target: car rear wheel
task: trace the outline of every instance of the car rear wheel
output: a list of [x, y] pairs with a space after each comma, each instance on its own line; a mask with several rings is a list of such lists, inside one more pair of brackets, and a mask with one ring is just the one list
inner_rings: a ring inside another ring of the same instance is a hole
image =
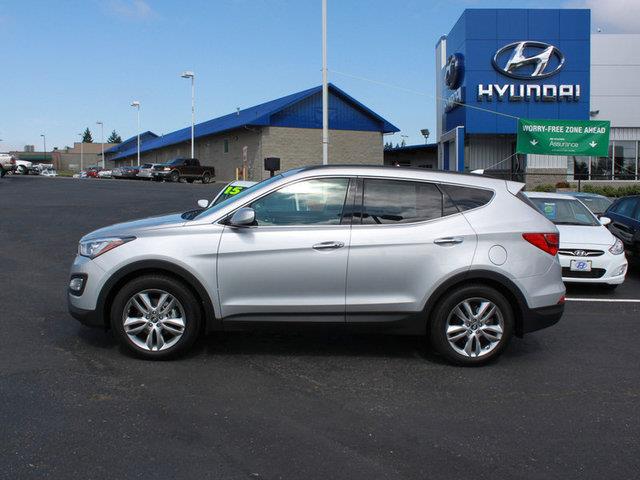
[[164, 359], [176, 356], [186, 351], [196, 339], [200, 330], [201, 318], [199, 305], [195, 297], [185, 285], [171, 277], [148, 275], [132, 280], [119, 291], [114, 300], [111, 312], [111, 325], [120, 343], [128, 350], [138, 356], [150, 359]]
[[170, 175], [170, 180], [173, 182], [179, 182], [180, 178], [180, 175], [178, 171], [172, 171]]
[[514, 321], [512, 308], [504, 296], [495, 289], [481, 285], [468, 285], [453, 291], [440, 301], [434, 310], [430, 331], [430, 340], [435, 350], [452, 363], [465, 366], [475, 366], [484, 364], [496, 357], [504, 350], [512, 336]]
[[205, 172], [202, 177], [202, 182], [203, 184], [207, 184], [210, 183], [211, 179], [211, 175], [207, 172]]

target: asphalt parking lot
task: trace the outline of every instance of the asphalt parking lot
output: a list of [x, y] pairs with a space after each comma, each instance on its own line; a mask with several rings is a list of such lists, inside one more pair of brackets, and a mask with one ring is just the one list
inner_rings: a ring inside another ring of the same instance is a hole
[[347, 333], [338, 331], [224, 333], [202, 339], [189, 357], [169, 362], [148, 362], [125, 356], [109, 333], [80, 326], [66, 311], [67, 274], [81, 235], [101, 226], [149, 215], [194, 208], [198, 198], [212, 198], [221, 185], [160, 184], [134, 181], [54, 179], [10, 176], [0, 180], [0, 314], [3, 336], [0, 352], [0, 478], [101, 478], [430, 479], [503, 478], [536, 479], [637, 478], [640, 467], [640, 376], [637, 333], [640, 325], [640, 265], [634, 264], [625, 284], [612, 294], [595, 288], [569, 288], [566, 314], [558, 325], [513, 341], [505, 354], [487, 367], [471, 369], [451, 367], [427, 350], [421, 339]]

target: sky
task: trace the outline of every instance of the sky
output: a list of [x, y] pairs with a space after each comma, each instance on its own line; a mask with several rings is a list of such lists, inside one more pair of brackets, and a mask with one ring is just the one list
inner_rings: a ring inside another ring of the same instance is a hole
[[[22, 149], [27, 143], [42, 149], [41, 133], [46, 135], [47, 148], [71, 146], [87, 126], [92, 130], [94, 141], [100, 141], [99, 120], [104, 122], [104, 138], [114, 129], [125, 139], [136, 134], [136, 114], [130, 103], [135, 100], [141, 101], [141, 130], [163, 134], [190, 125], [190, 84], [179, 76], [186, 69], [196, 73], [196, 122], [203, 121], [321, 84], [321, 0], [0, 0], [0, 151]], [[397, 144], [405, 134], [407, 144], [423, 143], [419, 130], [426, 127], [435, 133], [435, 45], [440, 36], [447, 33], [465, 8], [592, 8], [592, 28], [608, 33], [639, 32], [640, 0], [362, 0], [328, 0], [328, 56], [329, 80], [400, 128], [400, 132], [386, 139]]]

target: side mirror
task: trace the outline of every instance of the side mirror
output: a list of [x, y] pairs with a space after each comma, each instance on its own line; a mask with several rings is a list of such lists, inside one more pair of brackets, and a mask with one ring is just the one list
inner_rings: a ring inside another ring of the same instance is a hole
[[612, 220], [608, 217], [603, 216], [599, 218], [601, 225], [605, 226], [611, 223]]
[[232, 216], [229, 221], [229, 225], [234, 226], [240, 227], [252, 225], [255, 221], [255, 212], [252, 208], [244, 207], [236, 211]]
[[209, 204], [209, 201], [206, 199], [201, 199], [197, 201], [197, 205], [201, 208], [205, 209], [208, 208]]

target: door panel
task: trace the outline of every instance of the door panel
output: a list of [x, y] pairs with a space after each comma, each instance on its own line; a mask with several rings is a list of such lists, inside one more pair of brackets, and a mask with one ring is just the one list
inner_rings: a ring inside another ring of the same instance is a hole
[[[219, 250], [218, 261], [219, 294], [224, 320], [252, 320], [246, 316], [256, 316], [274, 320], [273, 316], [279, 316], [281, 321], [344, 321], [345, 285], [350, 226], [332, 226], [327, 228], [307, 227], [291, 227], [225, 228]], [[324, 242], [336, 242], [344, 246], [334, 248], [313, 248]]]
[[355, 322], [372, 318], [367, 313], [373, 314], [406, 313], [416, 312], [422, 309], [428, 296], [442, 278], [467, 270], [471, 265], [477, 242], [475, 233], [461, 213], [425, 223], [404, 225], [353, 225], [349, 256], [346, 303], [347, 322]]
[[220, 244], [218, 256], [218, 286], [223, 319], [227, 321], [242, 320], [294, 321], [298, 322], [329, 321], [344, 322], [346, 274], [351, 225], [341, 223], [349, 182], [349, 178], [323, 178], [294, 182], [252, 202], [251, 207], [256, 211], [256, 226], [245, 228], [225, 227]]

